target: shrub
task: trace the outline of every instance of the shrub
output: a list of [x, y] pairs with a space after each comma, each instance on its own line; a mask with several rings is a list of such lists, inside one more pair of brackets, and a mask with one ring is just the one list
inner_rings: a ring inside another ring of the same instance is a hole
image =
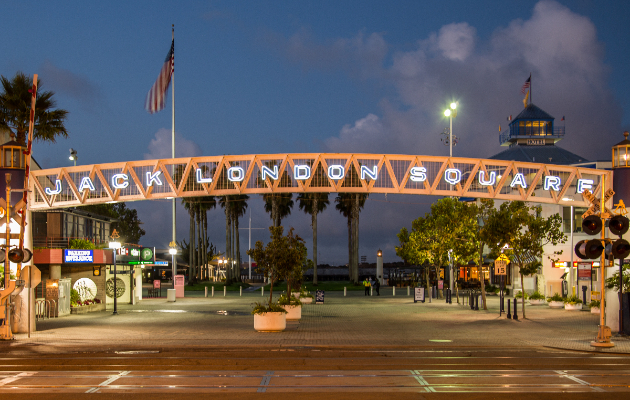
[[268, 303], [268, 304], [256, 302], [252, 311], [252, 314], [263, 314], [269, 312], [278, 312], [287, 313], [287, 312], [284, 308], [279, 305], [275, 303]]
[[489, 293], [497, 293], [501, 290], [500, 289], [498, 286], [490, 284], [487, 284], [485, 287], [485, 291]]
[[601, 303], [599, 300], [592, 300], [589, 304], [590, 307], [593, 308], [599, 308]]
[[529, 296], [530, 300], [544, 300], [545, 298], [540, 292], [536, 291]]
[[522, 291], [521, 291], [515, 295], [515, 298], [519, 298], [517, 299], [523, 298], [523, 295], [525, 299], [528, 299], [528, 296], [526, 292]]
[[562, 297], [557, 293], [556, 293], [552, 296], [547, 298], [548, 303], [549, 302], [554, 301], [564, 302], [565, 299]]
[[94, 243], [88, 240], [84, 239], [71, 239], [70, 242], [70, 249], [78, 249], [91, 250], [95, 249], [95, 247]]
[[277, 302], [278, 305], [302, 305], [301, 301], [297, 298], [295, 296], [291, 296], [289, 300], [286, 294], [282, 294], [279, 298]]
[[569, 297], [563, 300], [566, 305], [567, 303], [571, 305], [582, 304], [582, 300], [577, 296], [575, 295], [573, 295]]

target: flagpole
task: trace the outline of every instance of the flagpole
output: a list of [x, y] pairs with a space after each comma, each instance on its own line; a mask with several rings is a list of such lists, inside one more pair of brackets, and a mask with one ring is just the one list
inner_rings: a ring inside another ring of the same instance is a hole
[[[175, 159], [175, 103], [174, 99], [175, 95], [174, 82], [174, 49], [173, 52], [173, 67], [171, 80], [172, 94], [172, 158]], [[176, 243], [176, 200], [175, 195], [172, 199], [172, 242]], [[173, 290], [175, 287], [175, 276], [177, 273], [177, 260], [174, 255], [172, 264], [172, 268]], [[172, 24], [172, 40], [174, 44], [174, 24]], [[173, 163], [173, 167], [172, 174], [174, 175], [175, 171], [175, 167]]]
[[532, 85], [533, 87], [532, 83], [531, 76], [532, 75], [530, 71], [530, 80], [529, 97], [529, 104], [532, 104]]

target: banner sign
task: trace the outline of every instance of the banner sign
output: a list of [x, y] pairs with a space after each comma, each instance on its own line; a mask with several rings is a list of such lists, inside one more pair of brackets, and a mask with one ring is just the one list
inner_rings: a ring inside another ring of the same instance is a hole
[[414, 290], [414, 303], [417, 302], [425, 302], [425, 288], [423, 287], [415, 287]]
[[325, 291], [321, 290], [317, 290], [316, 293], [316, 304], [323, 304], [324, 302]]
[[591, 276], [592, 264], [591, 262], [579, 262], [577, 263], [578, 273], [578, 280], [591, 280]]
[[93, 250], [82, 250], [68, 249], [64, 249], [64, 263], [93, 263]]

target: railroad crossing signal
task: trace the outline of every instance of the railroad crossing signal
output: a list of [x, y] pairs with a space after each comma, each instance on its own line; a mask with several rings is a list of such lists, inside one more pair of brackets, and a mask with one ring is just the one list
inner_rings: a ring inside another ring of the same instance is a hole
[[[583, 196], [591, 205], [587, 211], [582, 215], [583, 220], [591, 215], [600, 214], [600, 218], [610, 218], [613, 214], [609, 209], [604, 206], [604, 212], [605, 213], [601, 214], [601, 207], [600, 200], [589, 191], [584, 189]], [[604, 204], [616, 193], [612, 189], [608, 189], [604, 194]]]

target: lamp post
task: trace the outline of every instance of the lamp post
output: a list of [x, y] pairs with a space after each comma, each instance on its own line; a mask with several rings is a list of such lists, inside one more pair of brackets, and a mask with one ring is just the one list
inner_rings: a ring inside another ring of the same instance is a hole
[[176, 268], [175, 259], [177, 252], [176, 242], [170, 242], [169, 245], [169, 254], [171, 254], [172, 258], [172, 271], [173, 289], [175, 286], [175, 282]]
[[74, 166], [76, 166], [76, 162], [78, 157], [77, 155], [77, 151], [72, 148], [69, 149], [70, 153], [69, 160], [70, 160], [74, 161]]
[[114, 315], [118, 314], [117, 311], [117, 281], [116, 258], [116, 251], [121, 247], [121, 243], [114, 241], [116, 240], [113, 240], [109, 242], [109, 248], [112, 249], [113, 255], [114, 278], [114, 291], [113, 295], [114, 301], [114, 309], [113, 313]]
[[444, 115], [450, 119], [449, 140], [449, 157], [452, 157], [453, 137], [453, 127], [452, 129], [453, 124], [453, 120], [457, 115], [457, 110], [458, 102], [452, 102], [449, 109], [444, 110]]
[[383, 284], [383, 263], [382, 252], [380, 248], [377, 252], [377, 257], [376, 274], [376, 278], [382, 286]]

